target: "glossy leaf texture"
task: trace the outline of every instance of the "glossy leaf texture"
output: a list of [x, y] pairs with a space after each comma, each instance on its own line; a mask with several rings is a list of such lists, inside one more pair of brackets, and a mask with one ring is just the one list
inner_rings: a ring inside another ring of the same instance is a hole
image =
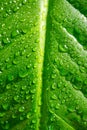
[[50, 0], [49, 1], [45, 0], [0, 0], [0, 38], [0, 130], [87, 130], [87, 10], [86, 8], [87, 4], [86, 0]]

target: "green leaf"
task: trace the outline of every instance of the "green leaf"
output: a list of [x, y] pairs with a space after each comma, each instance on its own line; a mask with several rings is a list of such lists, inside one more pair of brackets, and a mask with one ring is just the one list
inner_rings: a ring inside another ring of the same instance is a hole
[[0, 0], [0, 29], [1, 27], [0, 34], [0, 130], [87, 130], [87, 7], [86, 9], [87, 4], [86, 0], [36, 0]]

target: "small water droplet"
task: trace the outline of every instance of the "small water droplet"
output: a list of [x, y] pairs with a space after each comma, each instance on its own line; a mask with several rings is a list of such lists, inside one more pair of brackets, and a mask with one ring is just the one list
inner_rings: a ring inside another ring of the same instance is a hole
[[15, 59], [11, 62], [15, 65], [17, 64], [17, 61]]
[[83, 121], [86, 121], [87, 123], [87, 115], [85, 115], [87, 114], [83, 115]]
[[23, 112], [25, 108], [23, 107], [25, 106], [21, 106], [20, 108], [19, 106], [19, 112]]
[[20, 120], [24, 120], [24, 117], [22, 116], [20, 116]]
[[16, 5], [13, 9], [13, 12], [17, 12], [19, 9], [18, 5], [17, 7]]
[[14, 100], [17, 102], [19, 102], [19, 96], [17, 94], [15, 97], [14, 95]]
[[56, 83], [53, 83], [52, 85], [52, 89], [54, 89], [55, 91], [56, 87]]
[[22, 85], [22, 90], [24, 90], [28, 87], [25, 85], [23, 87]]
[[3, 103], [5, 104], [2, 104], [2, 108], [5, 110], [8, 110], [9, 106], [7, 103]]
[[19, 30], [14, 30], [11, 35], [12, 37], [13, 38], [14, 38], [18, 35], [20, 34]]
[[2, 73], [1, 69], [0, 71], [0, 75]]
[[28, 115], [26, 117], [29, 119], [31, 117], [31, 113], [30, 112], [26, 114]]
[[6, 86], [6, 89], [10, 89], [11, 87], [10, 83], [9, 85], [8, 83]]
[[4, 129], [8, 130], [10, 127], [10, 125], [7, 120], [6, 123], [4, 127]]
[[27, 0], [23, 0], [23, 2], [21, 3], [26, 4], [27, 2]]
[[16, 58], [17, 57], [21, 54], [20, 53], [18, 50], [15, 54]]
[[33, 119], [32, 122], [34, 125], [36, 122], [36, 120]]
[[26, 78], [24, 77], [28, 76], [28, 71], [26, 70], [24, 71], [20, 71], [19, 74], [20, 79], [21, 78]]
[[65, 45], [61, 45], [61, 43], [58, 47], [59, 51], [65, 53], [67, 52], [67, 46]]
[[12, 114], [12, 118], [15, 119], [16, 117], [16, 115], [14, 114]]
[[0, 112], [0, 117], [2, 117], [6, 114], [2, 112], [1, 114]]
[[53, 100], [57, 99], [57, 97], [54, 93], [51, 97]]
[[3, 38], [3, 43], [6, 44], [10, 43], [10, 41], [8, 37], [7, 38]]
[[8, 81], [12, 81], [14, 78], [15, 77], [11, 74], [8, 74]]
[[31, 97], [29, 95], [26, 95], [26, 100], [27, 100]]

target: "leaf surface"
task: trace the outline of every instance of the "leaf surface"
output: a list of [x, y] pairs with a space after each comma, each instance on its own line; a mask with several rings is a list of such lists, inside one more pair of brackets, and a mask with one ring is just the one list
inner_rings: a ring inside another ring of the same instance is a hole
[[53, 0], [55, 1], [49, 0], [50, 1], [44, 0], [4, 0], [0, 2], [0, 15], [1, 13], [0, 22], [0, 79], [0, 130], [87, 130], [87, 16], [86, 6], [87, 4], [86, 0], [83, 0], [83, 4], [80, 0], [73, 1], [75, 0]]

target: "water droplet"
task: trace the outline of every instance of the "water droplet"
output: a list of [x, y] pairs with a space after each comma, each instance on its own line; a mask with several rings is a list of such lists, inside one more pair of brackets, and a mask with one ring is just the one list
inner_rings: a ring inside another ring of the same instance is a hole
[[33, 119], [32, 122], [34, 125], [36, 122], [36, 120]]
[[36, 91], [36, 89], [32, 89], [31, 88], [30, 93], [34, 94]]
[[51, 124], [48, 128], [48, 130], [53, 130], [53, 126]]
[[16, 5], [13, 9], [13, 12], [17, 12], [19, 9], [18, 5], [17, 7]]
[[67, 109], [68, 109], [69, 112], [75, 112], [75, 108], [72, 104], [72, 106], [69, 105]]
[[14, 30], [11, 35], [12, 37], [13, 38], [14, 38], [18, 35], [20, 34], [19, 30]]
[[11, 74], [8, 74], [8, 81], [12, 81], [14, 78], [15, 77]]
[[25, 28], [23, 28], [22, 31], [23, 34], [26, 34], [27, 33], [27, 29]]
[[5, 110], [8, 110], [9, 106], [7, 103], [3, 103], [5, 104], [2, 104], [2, 108]]
[[19, 102], [19, 96], [17, 94], [15, 97], [14, 95], [14, 100], [17, 102]]
[[9, 62], [9, 58], [8, 57], [5, 61], [6, 63]]
[[6, 44], [10, 43], [10, 41], [8, 37], [7, 38], [3, 38], [3, 43]]
[[23, 87], [22, 85], [22, 90], [24, 90], [28, 87], [25, 85]]
[[87, 114], [83, 115], [83, 121], [86, 121], [87, 123], [87, 115], [85, 115]]
[[67, 52], [67, 46], [65, 45], [61, 45], [61, 43], [58, 47], [59, 51], [65, 53]]
[[57, 99], [57, 98], [55, 94], [54, 94], [50, 97], [54, 100]]
[[26, 117], [29, 119], [31, 117], [31, 113], [30, 112], [26, 114], [28, 115]]
[[2, 117], [6, 114], [2, 112], [1, 114], [0, 112], [0, 117]]
[[9, 123], [8, 122], [7, 120], [6, 123], [4, 127], [4, 129], [8, 130], [10, 127]]
[[2, 72], [3, 71], [0, 71], [0, 75]]
[[16, 58], [17, 57], [21, 54], [20, 53], [18, 50], [15, 54]]
[[8, 13], [5, 13], [3, 16], [5, 19], [8, 15]]
[[23, 107], [25, 106], [22, 106], [19, 108], [19, 112], [23, 112], [25, 108]]
[[12, 114], [12, 118], [15, 119], [16, 117], [16, 115], [14, 114]]
[[24, 117], [22, 116], [20, 116], [20, 120], [24, 120]]
[[55, 91], [56, 87], [56, 83], [53, 83], [52, 85], [52, 89], [54, 89]]
[[11, 85], [9, 83], [7, 86], [6, 84], [6, 89], [10, 89], [11, 87]]
[[28, 76], [28, 71], [26, 70], [24, 71], [20, 71], [19, 74], [20, 79], [21, 78], [26, 78], [24, 77]]
[[21, 3], [26, 4], [27, 2], [27, 0], [23, 0], [23, 2]]
[[17, 64], [17, 61], [15, 59], [11, 62], [15, 65]]
[[26, 52], [26, 50], [23, 50], [21, 53], [22, 57]]
[[59, 109], [60, 108], [60, 104], [57, 103], [55, 106], [55, 109]]
[[31, 97], [29, 95], [26, 95], [26, 100], [27, 100]]

